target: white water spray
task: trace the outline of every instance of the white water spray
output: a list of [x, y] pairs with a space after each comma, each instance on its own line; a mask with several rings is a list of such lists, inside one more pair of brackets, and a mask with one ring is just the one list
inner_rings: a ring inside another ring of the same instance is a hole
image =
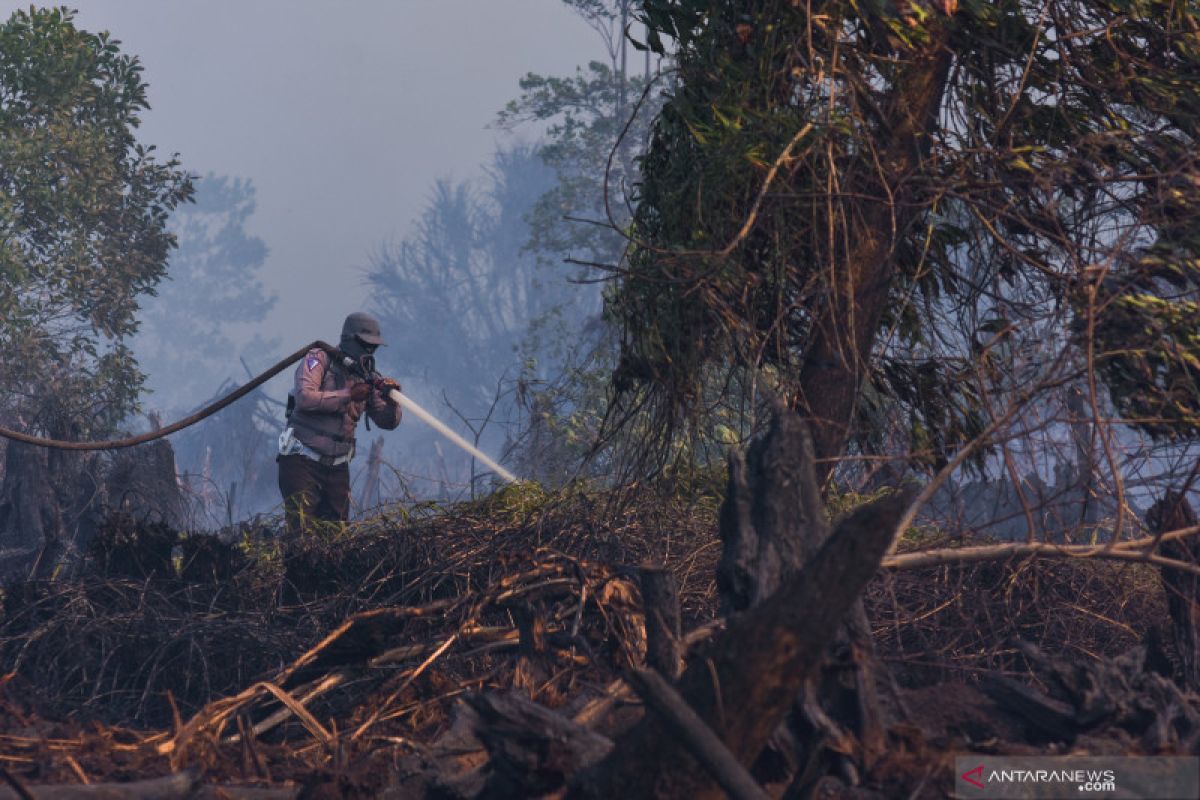
[[396, 402], [449, 439], [459, 447], [481, 461], [508, 483], [516, 483], [518, 479], [439, 420], [422, 408], [412, 399], [393, 388], [388, 395]]

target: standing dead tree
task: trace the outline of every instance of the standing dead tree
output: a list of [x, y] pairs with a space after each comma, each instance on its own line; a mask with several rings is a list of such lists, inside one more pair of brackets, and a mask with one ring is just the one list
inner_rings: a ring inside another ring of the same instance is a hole
[[380, 468], [382, 463], [384, 440], [380, 435], [372, 441], [369, 452], [366, 477], [359, 504], [360, 508], [365, 509], [372, 508], [380, 502]]
[[[751, 765], [795, 705], [867, 583], [878, 568], [906, 502], [904, 495], [890, 495], [856, 511], [828, 533], [815, 479], [811, 440], [803, 423], [790, 412], [778, 412], [765, 441], [752, 449], [745, 468], [735, 466], [723, 515], [722, 532], [727, 544], [721, 579], [727, 595], [753, 601], [745, 611], [730, 618], [727, 630], [713, 641], [709, 649], [694, 656], [678, 684], [679, 694], [743, 765]], [[614, 750], [604, 761], [581, 775], [573, 787], [573, 797], [627, 797], [686, 796], [692, 798], [721, 797], [720, 785], [658, 715], [650, 713], [616, 743]]]
[[[1200, 575], [1160, 565], [1160, 576], [1167, 599], [1175, 646], [1179, 661], [1180, 682], [1184, 688], [1194, 691], [1200, 690]], [[1148, 513], [1153, 532], [1158, 535], [1177, 529], [1193, 527], [1198, 523], [1195, 513], [1184, 495], [1169, 491]], [[1163, 541], [1160, 552], [1163, 556], [1188, 564], [1200, 565], [1200, 543], [1193, 537]]]

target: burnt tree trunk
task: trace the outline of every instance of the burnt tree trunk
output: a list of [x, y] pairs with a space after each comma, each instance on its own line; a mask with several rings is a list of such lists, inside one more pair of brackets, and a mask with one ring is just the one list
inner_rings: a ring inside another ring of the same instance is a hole
[[[804, 501], [817, 493], [808, 438], [801, 422], [788, 412], [779, 413], [765, 444], [758, 445], [749, 462], [763, 477], [756, 503], [735, 488], [722, 516], [738, 517], [755, 523], [740, 547], [727, 542], [720, 580], [726, 596], [756, 599], [746, 610], [731, 617], [727, 629], [691, 660], [678, 684], [679, 694], [743, 765], [752, 764], [796, 703], [802, 687], [819, 666], [827, 647], [877, 568], [892, 538], [893, 528], [908, 502], [904, 495], [892, 495], [855, 512], [827, 535], [820, 508]], [[598, 766], [580, 775], [569, 797], [662, 797], [714, 798], [722, 796], [720, 788], [656, 714], [647, 714], [616, 743], [613, 753]], [[810, 553], [799, 569], [785, 567], [791, 552]], [[758, 574], [775, 576], [777, 591], [764, 594]], [[773, 519], [793, 536], [762, 535]], [[802, 537], [795, 531], [806, 527], [823, 535]]]
[[683, 656], [681, 612], [677, 582], [673, 573], [664, 566], [644, 565], [639, 569], [640, 585], [645, 616], [647, 652], [645, 663], [671, 680], [677, 679], [683, 671]]
[[11, 441], [6, 449], [5, 478], [0, 495], [0, 542], [6, 548], [38, 548], [46, 541], [47, 533], [52, 537], [58, 534], [62, 526], [61, 511], [54, 499], [52, 485], [48, 478], [46, 451], [31, 445]]
[[[829, 539], [830, 530], [817, 482], [813, 444], [805, 423], [794, 414], [778, 408], [767, 436], [752, 445], [744, 460], [735, 454], [730, 460], [729, 486], [721, 513], [720, 530], [724, 550], [718, 567], [717, 582], [722, 604], [727, 614], [753, 608], [776, 592], [781, 583], [797, 575]], [[874, 647], [861, 598], [855, 600], [817, 669], [803, 687], [779, 741], [780, 754], [794, 769], [815, 760], [823, 746], [868, 766], [883, 749], [881, 714], [873, 675]], [[843, 772], [853, 769], [853, 760], [840, 765]]]
[[161, 439], [153, 442], [116, 452], [105, 479], [107, 497], [112, 511], [121, 511], [140, 521], [163, 523], [173, 528], [183, 527], [185, 520], [185, 502], [178, 483], [174, 450], [168, 441]]
[[[1186, 689], [1200, 692], [1200, 576], [1162, 566], [1160, 570], [1160, 578], [1167, 597], [1175, 648], [1179, 661], [1178, 672], [1181, 685]], [[1197, 517], [1186, 498], [1169, 490], [1164, 497], [1152, 507], [1148, 514], [1148, 521], [1156, 534], [1197, 525]], [[1162, 556], [1187, 563], [1200, 565], [1200, 544], [1195, 537], [1165, 541], [1159, 549]]]
[[33, 577], [47, 577], [65, 556], [81, 551], [94, 535], [99, 523], [99, 507], [104, 495], [101, 458], [98, 454], [48, 449], [11, 441], [6, 452], [4, 481], [0, 493], [0, 548], [27, 549]]
[[[97, 452], [68, 451], [10, 442], [6, 450], [3, 482], [0, 486], [0, 549], [26, 550], [33, 577], [48, 577], [62, 562], [76, 559], [85, 552], [107, 514], [120, 510], [141, 521], [162, 522], [174, 528], [183, 524], [184, 501], [177, 481], [173, 448], [162, 440], [120, 452], [109, 458]], [[10, 571], [22, 572], [14, 560], [6, 559]], [[69, 439], [74, 437], [50, 431], [51, 438]]]

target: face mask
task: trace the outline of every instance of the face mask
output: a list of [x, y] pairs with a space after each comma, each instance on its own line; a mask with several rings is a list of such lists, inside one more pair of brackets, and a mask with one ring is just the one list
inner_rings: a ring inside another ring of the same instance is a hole
[[376, 349], [375, 345], [364, 343], [356, 337], [343, 339], [341, 343], [341, 351], [352, 362], [355, 370], [361, 370], [365, 376], [371, 375], [376, 370], [376, 362], [373, 354]]

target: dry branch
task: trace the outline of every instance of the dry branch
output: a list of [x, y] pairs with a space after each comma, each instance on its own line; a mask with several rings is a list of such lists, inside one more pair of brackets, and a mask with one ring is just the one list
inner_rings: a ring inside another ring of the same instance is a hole
[[677, 738], [687, 746], [689, 751], [709, 772], [717, 783], [735, 800], [767, 800], [768, 795], [712, 731], [661, 676], [653, 670], [634, 670], [628, 676], [638, 693], [649, 706], [662, 717]]
[[1065, 545], [1037, 542], [1010, 543], [930, 550], [889, 556], [883, 560], [881, 566], [890, 569], [912, 569], [956, 563], [995, 561], [1027, 557], [1092, 559], [1142, 562], [1200, 575], [1200, 566], [1154, 554], [1143, 549], [1154, 545], [1155, 541], [1171, 541], [1200, 532], [1200, 528], [1196, 526], [1159, 537], [1145, 537], [1113, 545]]
[[[805, 678], [816, 666], [825, 647], [848, 610], [877, 569], [891, 538], [892, 526], [903, 512], [908, 498], [891, 495], [848, 516], [802, 571], [756, 608], [732, 619], [726, 631], [714, 640], [710, 657], [695, 658], [679, 682], [680, 693], [703, 721], [708, 724], [743, 765], [751, 763], [791, 707]], [[583, 775], [573, 789], [573, 797], [652, 797], [669, 795], [696, 798], [720, 797], [720, 790], [655, 715], [648, 715], [616, 743], [614, 751], [604, 762]]]

